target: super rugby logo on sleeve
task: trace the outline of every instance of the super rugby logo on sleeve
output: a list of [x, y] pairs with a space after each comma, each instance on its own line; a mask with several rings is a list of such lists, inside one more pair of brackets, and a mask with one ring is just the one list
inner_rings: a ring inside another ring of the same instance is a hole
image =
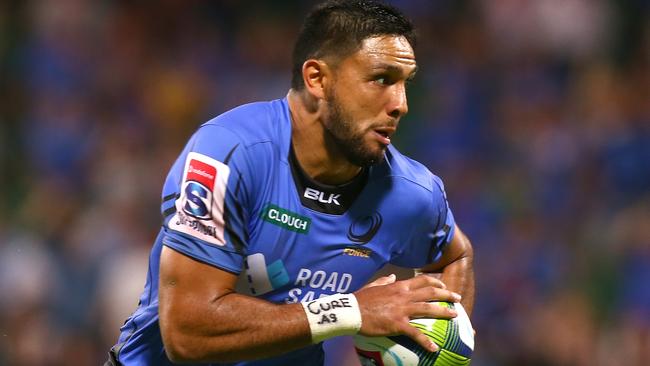
[[190, 152], [186, 160], [181, 187], [181, 194], [176, 203], [176, 215], [168, 222], [171, 229], [190, 235], [213, 244], [225, 245], [224, 232], [224, 204], [226, 188], [230, 170], [228, 166], [207, 156], [194, 152]]
[[186, 170], [185, 179], [183, 190], [187, 198], [183, 208], [186, 213], [199, 219], [205, 220], [210, 218], [212, 198], [212, 193], [217, 174], [216, 167], [195, 158], [189, 159]]

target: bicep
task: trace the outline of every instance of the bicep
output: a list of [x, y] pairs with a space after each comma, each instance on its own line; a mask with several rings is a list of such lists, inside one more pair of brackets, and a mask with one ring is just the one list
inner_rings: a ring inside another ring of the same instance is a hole
[[167, 246], [163, 246], [160, 261], [159, 294], [159, 309], [161, 330], [163, 334], [174, 331], [178, 327], [191, 327], [192, 323], [196, 320], [195, 315], [200, 315], [203, 309], [207, 309], [209, 304], [213, 303], [224, 296], [234, 292], [237, 275], [193, 259]]
[[441, 257], [435, 262], [424, 267], [419, 270], [421, 272], [441, 272], [444, 268], [446, 266], [458, 260], [465, 258], [471, 258], [473, 255], [473, 249], [471, 243], [465, 234], [460, 229], [456, 224], [454, 234], [449, 244], [443, 248]]

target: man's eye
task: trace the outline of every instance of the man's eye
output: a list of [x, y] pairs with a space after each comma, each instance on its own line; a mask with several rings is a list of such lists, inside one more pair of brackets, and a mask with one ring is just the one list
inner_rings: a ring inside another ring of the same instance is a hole
[[378, 83], [384, 85], [389, 85], [391, 84], [391, 80], [388, 77], [382, 76], [378, 77], [376, 77], [375, 80]]

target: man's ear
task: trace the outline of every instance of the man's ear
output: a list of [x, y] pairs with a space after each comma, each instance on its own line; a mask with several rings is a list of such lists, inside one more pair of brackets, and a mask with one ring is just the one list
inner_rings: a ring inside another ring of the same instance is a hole
[[330, 66], [322, 60], [312, 59], [308, 59], [303, 64], [302, 73], [306, 91], [317, 99], [325, 99], [325, 91], [332, 79], [332, 70]]

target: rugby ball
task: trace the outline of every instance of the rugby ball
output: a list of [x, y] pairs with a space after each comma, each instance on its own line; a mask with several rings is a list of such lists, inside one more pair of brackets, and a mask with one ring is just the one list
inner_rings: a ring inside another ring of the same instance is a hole
[[439, 305], [455, 309], [459, 315], [452, 319], [439, 319], [423, 318], [410, 320], [410, 324], [428, 336], [440, 348], [435, 352], [430, 352], [423, 348], [410, 338], [404, 335], [384, 337], [366, 337], [358, 334], [354, 338], [355, 348], [362, 366], [450, 366], [469, 365], [474, 347], [474, 332], [469, 318], [461, 303], [435, 302]]

